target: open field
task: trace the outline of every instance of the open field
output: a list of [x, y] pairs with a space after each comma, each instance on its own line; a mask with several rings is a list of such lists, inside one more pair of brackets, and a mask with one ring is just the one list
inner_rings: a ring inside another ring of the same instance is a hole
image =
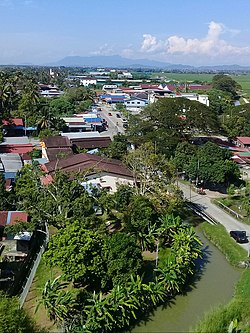
[[[185, 82], [189, 83], [196, 81], [198, 82], [211, 83], [213, 78], [214, 74], [199, 73], [163, 73], [159, 72], [161, 73], [155, 73], [151, 76], [154, 78], [158, 77], [167, 80], [175, 80], [181, 83], [185, 83]], [[241, 85], [244, 92], [250, 97], [250, 73], [248, 74], [231, 75], [232, 79], [233, 79]]]

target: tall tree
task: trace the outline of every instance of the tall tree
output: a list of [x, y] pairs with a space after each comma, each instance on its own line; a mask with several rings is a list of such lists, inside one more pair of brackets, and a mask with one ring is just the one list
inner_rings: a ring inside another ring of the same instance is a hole
[[94, 231], [85, 229], [84, 228], [82, 223], [78, 221], [73, 221], [68, 223], [64, 229], [60, 229], [57, 234], [52, 236], [48, 249], [45, 255], [46, 261], [52, 266], [59, 266], [62, 270], [67, 280], [72, 281], [75, 283], [80, 283], [94, 290], [99, 290], [105, 287], [107, 282], [106, 267], [106, 258], [105, 260], [106, 253], [104, 250], [104, 239], [101, 235]]

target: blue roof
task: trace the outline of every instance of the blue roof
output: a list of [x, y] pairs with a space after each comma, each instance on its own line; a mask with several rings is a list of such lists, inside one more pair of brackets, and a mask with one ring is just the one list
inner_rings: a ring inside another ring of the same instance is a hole
[[86, 123], [91, 123], [102, 122], [102, 118], [98, 117], [94, 118], [84, 118], [84, 119]]

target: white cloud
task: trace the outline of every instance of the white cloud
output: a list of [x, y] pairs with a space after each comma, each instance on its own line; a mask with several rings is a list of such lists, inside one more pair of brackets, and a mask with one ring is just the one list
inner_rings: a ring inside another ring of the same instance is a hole
[[221, 39], [221, 35], [226, 32], [239, 32], [239, 31], [226, 28], [222, 23], [217, 23], [213, 21], [209, 23], [207, 35], [203, 38], [200, 39], [196, 38], [186, 38], [179, 36], [175, 35], [168, 37], [165, 41], [159, 40], [156, 37], [149, 34], [144, 34], [143, 37], [144, 39], [141, 46], [141, 51], [148, 53], [157, 53], [162, 52], [169, 55], [180, 54], [189, 55], [194, 54], [198, 54], [207, 56], [211, 57], [231, 55], [245, 55], [250, 54], [250, 47], [240, 47], [234, 46], [229, 43], [223, 39]]
[[112, 46], [110, 46], [106, 43], [102, 45], [96, 50], [91, 52], [92, 55], [110, 55], [114, 54], [114, 51]]

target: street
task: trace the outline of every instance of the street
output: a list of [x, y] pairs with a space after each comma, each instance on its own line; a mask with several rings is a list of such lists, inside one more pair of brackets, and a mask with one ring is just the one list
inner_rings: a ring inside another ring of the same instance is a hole
[[[198, 204], [200, 209], [207, 213], [226, 228], [227, 231], [235, 230], [246, 231], [248, 238], [250, 235], [250, 226], [242, 223], [221, 209], [210, 201], [213, 196], [211, 190], [209, 195], [201, 195], [197, 193], [192, 190], [191, 186], [182, 183], [178, 183], [179, 187], [183, 192], [185, 198], [193, 203]], [[238, 244], [241, 246], [247, 251], [249, 251], [250, 243], [243, 244]]]
[[[111, 106], [107, 104], [101, 104], [102, 103], [99, 104], [102, 110], [100, 113], [100, 117], [106, 120], [108, 124], [108, 126], [107, 130], [101, 133], [102, 136], [107, 136], [107, 135], [113, 138], [113, 136], [118, 134], [119, 133], [123, 134], [124, 132], [123, 124], [122, 120], [123, 116], [121, 114], [121, 118], [117, 118], [116, 114], [119, 113], [119, 112], [113, 109], [112, 106]], [[113, 114], [110, 117], [109, 113]]]

